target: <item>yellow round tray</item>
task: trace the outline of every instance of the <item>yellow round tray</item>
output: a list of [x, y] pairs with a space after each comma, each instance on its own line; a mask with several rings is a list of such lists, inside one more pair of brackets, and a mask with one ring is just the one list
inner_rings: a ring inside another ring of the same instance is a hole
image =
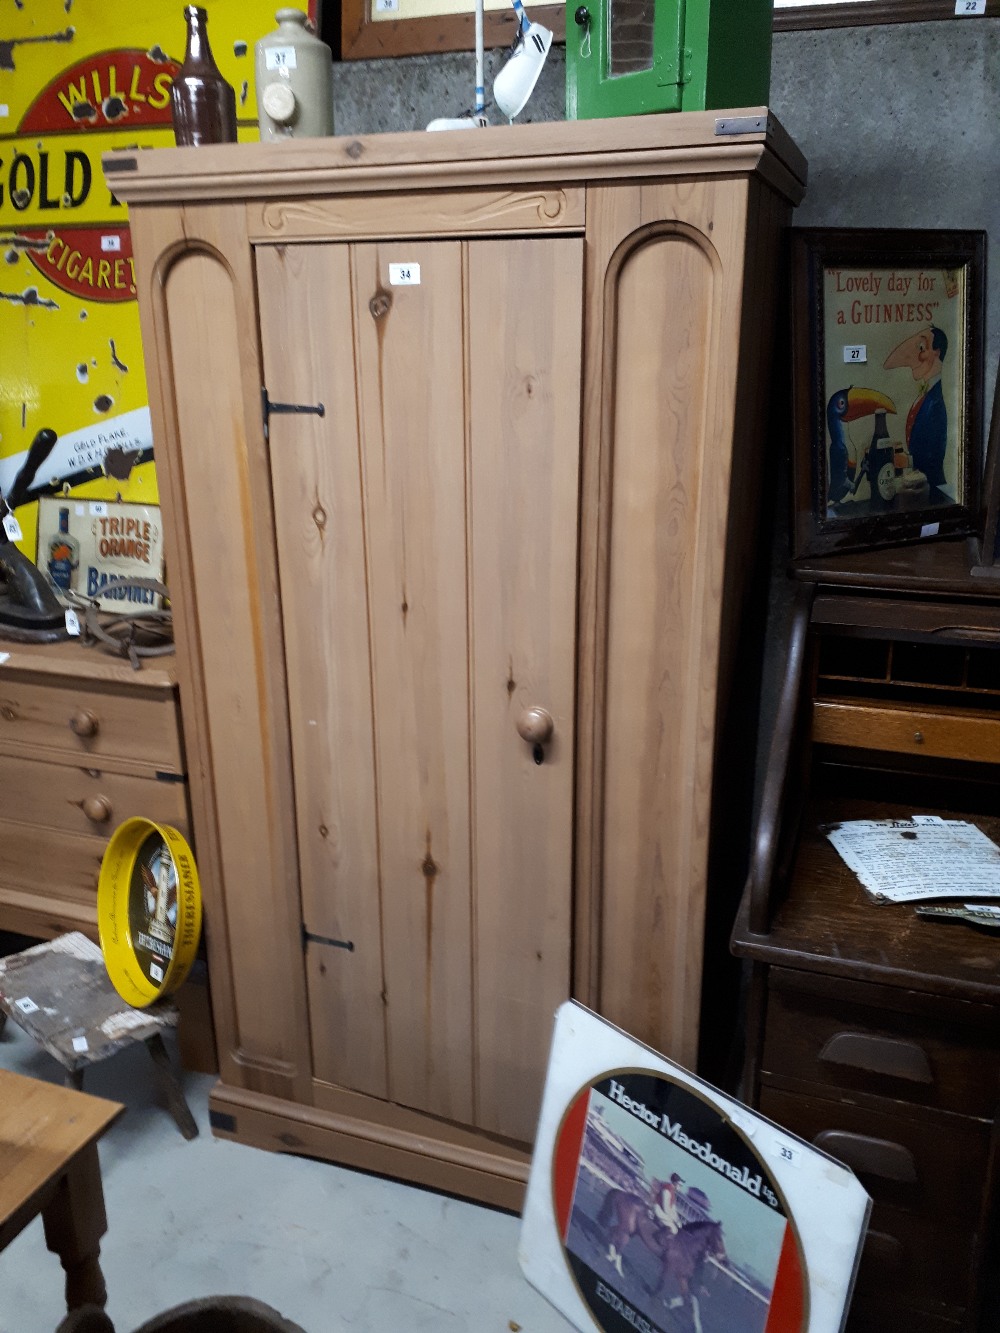
[[98, 918], [100, 941], [108, 974], [118, 994], [133, 1007], [144, 1008], [176, 990], [185, 979], [196, 956], [201, 930], [201, 890], [193, 855], [184, 837], [174, 828], [137, 817], [125, 821], [114, 833], [103, 856], [98, 889]]

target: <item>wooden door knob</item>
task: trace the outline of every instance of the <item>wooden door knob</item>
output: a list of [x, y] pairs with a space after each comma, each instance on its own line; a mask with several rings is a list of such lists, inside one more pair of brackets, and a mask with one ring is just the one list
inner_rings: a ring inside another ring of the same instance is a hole
[[98, 733], [100, 723], [98, 716], [89, 710], [79, 710], [70, 720], [70, 727], [74, 734], [82, 738], [92, 737]]
[[516, 723], [518, 734], [529, 744], [544, 744], [551, 738], [554, 728], [554, 722], [550, 713], [542, 707], [529, 707], [521, 712]]
[[111, 820], [113, 810], [110, 800], [102, 795], [87, 797], [82, 804], [83, 812], [88, 819], [96, 823], [105, 823]]

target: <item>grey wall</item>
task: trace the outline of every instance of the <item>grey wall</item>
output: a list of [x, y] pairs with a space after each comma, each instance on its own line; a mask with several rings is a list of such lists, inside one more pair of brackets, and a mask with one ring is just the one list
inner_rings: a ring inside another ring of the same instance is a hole
[[[466, 53], [339, 63], [334, 66], [334, 116], [336, 134], [356, 134], [423, 129], [434, 117], [459, 115], [474, 105], [474, 55]], [[563, 47], [553, 47], [521, 122], [563, 119], [565, 112], [565, 56]], [[494, 75], [503, 63], [503, 52], [486, 52], [486, 86], [488, 97]], [[493, 123], [504, 123], [492, 107], [488, 114]]]
[[[771, 106], [810, 161], [807, 195], [795, 216], [796, 225], [984, 229], [989, 242], [1000, 243], [1000, 19], [990, 18], [775, 34]], [[1000, 251], [988, 263], [988, 292], [985, 408], [988, 414], [1000, 345]]]
[[[771, 105], [810, 161], [809, 187], [795, 223], [818, 226], [983, 228], [1000, 241], [1000, 18], [972, 19], [779, 33], [774, 38]], [[335, 69], [335, 121], [338, 135], [423, 128], [434, 116], [458, 114], [471, 106], [474, 68], [472, 53], [338, 64]], [[552, 120], [564, 116], [564, 50], [554, 47], [523, 120]], [[1000, 254], [989, 283], [986, 407], [991, 403], [993, 376], [1000, 350]], [[488, 53], [487, 88], [502, 57]]]

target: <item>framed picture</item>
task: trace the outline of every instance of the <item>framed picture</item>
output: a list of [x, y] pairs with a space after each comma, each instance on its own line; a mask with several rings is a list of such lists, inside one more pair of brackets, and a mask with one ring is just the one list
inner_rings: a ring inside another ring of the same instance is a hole
[[557, 1011], [521, 1226], [519, 1253], [523, 1275], [578, 1329], [613, 1333], [697, 1331], [707, 1333], [826, 1333], [843, 1327], [872, 1204], [864, 1188], [848, 1168], [739, 1103], [571, 1000]]
[[[473, 51], [475, 46], [475, 0], [343, 0], [341, 7], [341, 58], [346, 60], [453, 51]], [[486, 47], [510, 46], [517, 37], [518, 19], [510, 0], [485, 0], [484, 38]], [[565, 38], [565, 6], [540, 2], [524, 5], [530, 19], [554, 30], [558, 41]]]
[[985, 246], [984, 232], [801, 229], [792, 231], [794, 426], [793, 449], [793, 553], [796, 558], [888, 546], [910, 541], [981, 532], [983, 519], [980, 507]]
[[[474, 0], [343, 0], [338, 12], [332, 4], [325, 5], [340, 21], [340, 56], [344, 60], [454, 51], [472, 51], [474, 44]], [[956, 18], [955, 0], [828, 0], [827, 4], [812, 0], [775, 0], [773, 23], [774, 31], [892, 23]], [[485, 40], [488, 47], [510, 45], [516, 31], [510, 0], [486, 0]], [[558, 41], [564, 40], [566, 6], [554, 4], [526, 5], [530, 18], [554, 30]], [[642, 0], [628, 0], [628, 7], [639, 11], [646, 7]], [[324, 21], [324, 40], [337, 40]], [[989, 13], [999, 0], [987, 0]]]
[[994, 396], [989, 431], [984, 478], [985, 485], [984, 508], [985, 513], [981, 560], [981, 567], [995, 576], [1000, 575], [1000, 497], [1000, 365], [998, 365], [994, 389]]

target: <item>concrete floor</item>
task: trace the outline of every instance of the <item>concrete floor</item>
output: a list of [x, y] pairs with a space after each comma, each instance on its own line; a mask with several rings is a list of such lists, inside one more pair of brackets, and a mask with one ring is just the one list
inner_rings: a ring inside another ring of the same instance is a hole
[[[186, 1074], [185, 1091], [202, 1133], [196, 1141], [185, 1143], [167, 1112], [157, 1102], [147, 1054], [138, 1047], [87, 1071], [86, 1091], [125, 1102], [127, 1110], [101, 1142], [100, 1153], [109, 1225], [100, 1256], [109, 1294], [107, 1310], [119, 1333], [131, 1333], [142, 1321], [185, 1300], [216, 1294], [245, 1294], [266, 1302], [311, 1333], [440, 1333], [565, 1333], [570, 1326], [520, 1275], [516, 1258], [519, 1218], [332, 1165], [268, 1153], [211, 1138], [206, 1104], [213, 1078]], [[0, 1256], [0, 1333], [53, 1333], [64, 1314], [60, 1263], [46, 1250], [40, 1221], [30, 1225]], [[62, 1068], [9, 1021], [0, 1037], [0, 1068], [60, 1083]]]

